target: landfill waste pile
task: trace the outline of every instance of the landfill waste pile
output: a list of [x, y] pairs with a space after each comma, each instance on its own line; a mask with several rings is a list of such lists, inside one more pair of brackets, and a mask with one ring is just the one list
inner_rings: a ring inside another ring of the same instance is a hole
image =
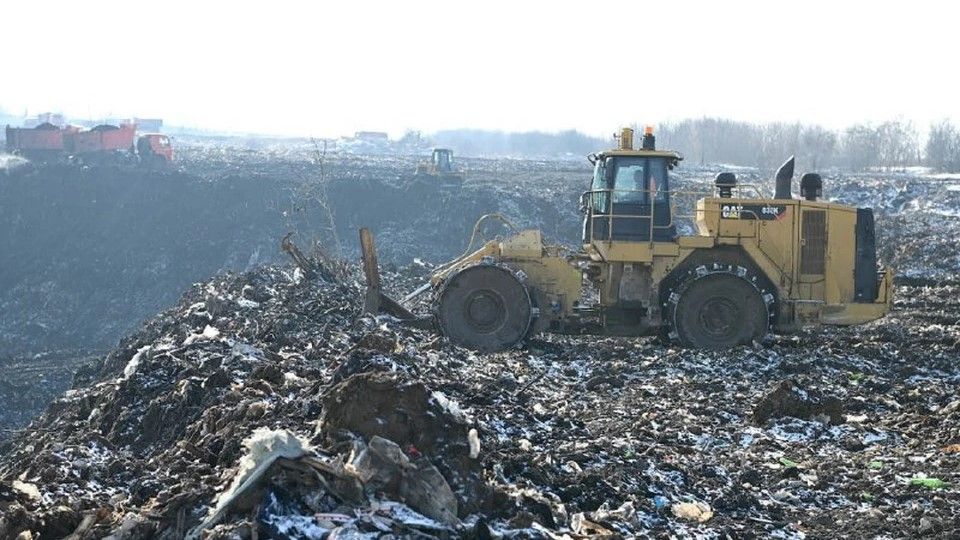
[[[701, 538], [958, 537], [960, 527], [960, 283], [947, 281], [899, 284], [895, 309], [889, 317], [862, 327], [825, 329], [721, 352], [676, 349], [650, 339], [547, 336], [502, 353], [482, 355], [451, 345], [430, 331], [407, 328], [391, 317], [363, 315], [360, 273], [353, 266], [314, 260], [317, 270], [271, 265], [194, 285], [176, 306], [156, 316], [105, 356], [79, 369], [72, 387], [26, 429], [0, 445], [0, 538], [341, 538], [368, 537], [477, 538], [696, 537]], [[394, 292], [412, 289], [424, 276], [424, 269], [412, 264], [383, 275]]]
[[878, 217], [878, 244], [881, 248], [878, 256], [894, 265], [901, 276], [924, 279], [951, 279], [960, 274], [960, 252], [953, 243], [939, 240], [931, 241], [931, 237], [953, 236], [960, 232], [960, 177], [922, 177], [906, 174], [889, 174], [882, 177], [863, 175], [849, 179], [835, 198], [845, 203], [873, 207]]
[[320, 240], [330, 254], [356, 258], [356, 228], [369, 225], [379, 232], [384, 262], [408, 263], [416, 257], [439, 262], [460, 254], [478, 216], [491, 212], [507, 213], [521, 226], [540, 226], [555, 240], [574, 238], [578, 233], [576, 201], [586, 174], [581, 164], [578, 180], [524, 194], [521, 183], [556, 176], [561, 164], [483, 161], [484, 172], [474, 172], [461, 191], [452, 194], [428, 185], [409, 186], [416, 164], [416, 158], [326, 156], [321, 167], [307, 151], [292, 155], [266, 150], [190, 146], [183, 148], [177, 169], [159, 172], [132, 167], [80, 167], [65, 165], [43, 165], [16, 168], [0, 178], [0, 321], [0, 358], [14, 356], [18, 360], [51, 351], [105, 352], [152, 315], [172, 305], [188, 286], [223, 271], [247, 271], [261, 264], [285, 262], [277, 240], [292, 231], [302, 244]]

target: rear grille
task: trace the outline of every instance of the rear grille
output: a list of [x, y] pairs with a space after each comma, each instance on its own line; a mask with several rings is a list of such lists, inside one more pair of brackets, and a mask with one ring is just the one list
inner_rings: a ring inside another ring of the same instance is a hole
[[802, 239], [800, 269], [800, 274], [825, 274], [825, 256], [827, 239], [826, 234], [826, 212], [822, 210], [805, 210], [802, 215], [801, 232]]

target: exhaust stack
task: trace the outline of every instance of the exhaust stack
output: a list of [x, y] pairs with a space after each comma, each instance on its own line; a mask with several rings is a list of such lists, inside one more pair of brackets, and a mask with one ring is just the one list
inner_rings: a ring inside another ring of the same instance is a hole
[[795, 158], [791, 155], [780, 167], [776, 172], [775, 181], [775, 199], [792, 199], [792, 181], [794, 173]]

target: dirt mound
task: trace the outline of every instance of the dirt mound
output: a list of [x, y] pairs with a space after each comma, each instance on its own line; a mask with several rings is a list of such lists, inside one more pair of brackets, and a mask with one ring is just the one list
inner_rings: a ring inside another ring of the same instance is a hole
[[395, 373], [373, 372], [354, 375], [330, 389], [322, 403], [321, 428], [329, 434], [342, 430], [355, 433], [368, 439], [375, 435], [390, 439], [403, 446], [409, 446], [433, 454], [451, 445], [460, 445], [466, 454], [468, 425], [463, 413], [455, 403], [441, 393], [432, 391], [421, 382], [405, 381], [403, 377]]
[[840, 400], [831, 396], [823, 396], [818, 392], [800, 387], [795, 381], [786, 380], [778, 384], [775, 389], [764, 396], [754, 409], [753, 416], [755, 422], [762, 424], [771, 418], [793, 417], [806, 420], [817, 419], [825, 423], [837, 424], [843, 422], [843, 406]]

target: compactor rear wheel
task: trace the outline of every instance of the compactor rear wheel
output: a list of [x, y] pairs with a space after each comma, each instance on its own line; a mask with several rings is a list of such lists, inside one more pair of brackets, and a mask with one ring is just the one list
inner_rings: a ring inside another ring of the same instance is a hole
[[686, 283], [678, 292], [671, 296], [670, 304], [672, 308], [671, 326], [673, 331], [670, 335], [684, 345], [701, 348], [722, 349], [761, 339], [769, 330], [770, 315], [768, 308], [769, 302], [758, 287], [748, 279], [726, 272], [716, 272], [703, 275]]
[[529, 332], [534, 313], [529, 291], [519, 278], [507, 268], [495, 265], [482, 264], [467, 268], [448, 278], [436, 300], [437, 319], [444, 335], [457, 344], [483, 352], [493, 352], [508, 348], [520, 342]]

